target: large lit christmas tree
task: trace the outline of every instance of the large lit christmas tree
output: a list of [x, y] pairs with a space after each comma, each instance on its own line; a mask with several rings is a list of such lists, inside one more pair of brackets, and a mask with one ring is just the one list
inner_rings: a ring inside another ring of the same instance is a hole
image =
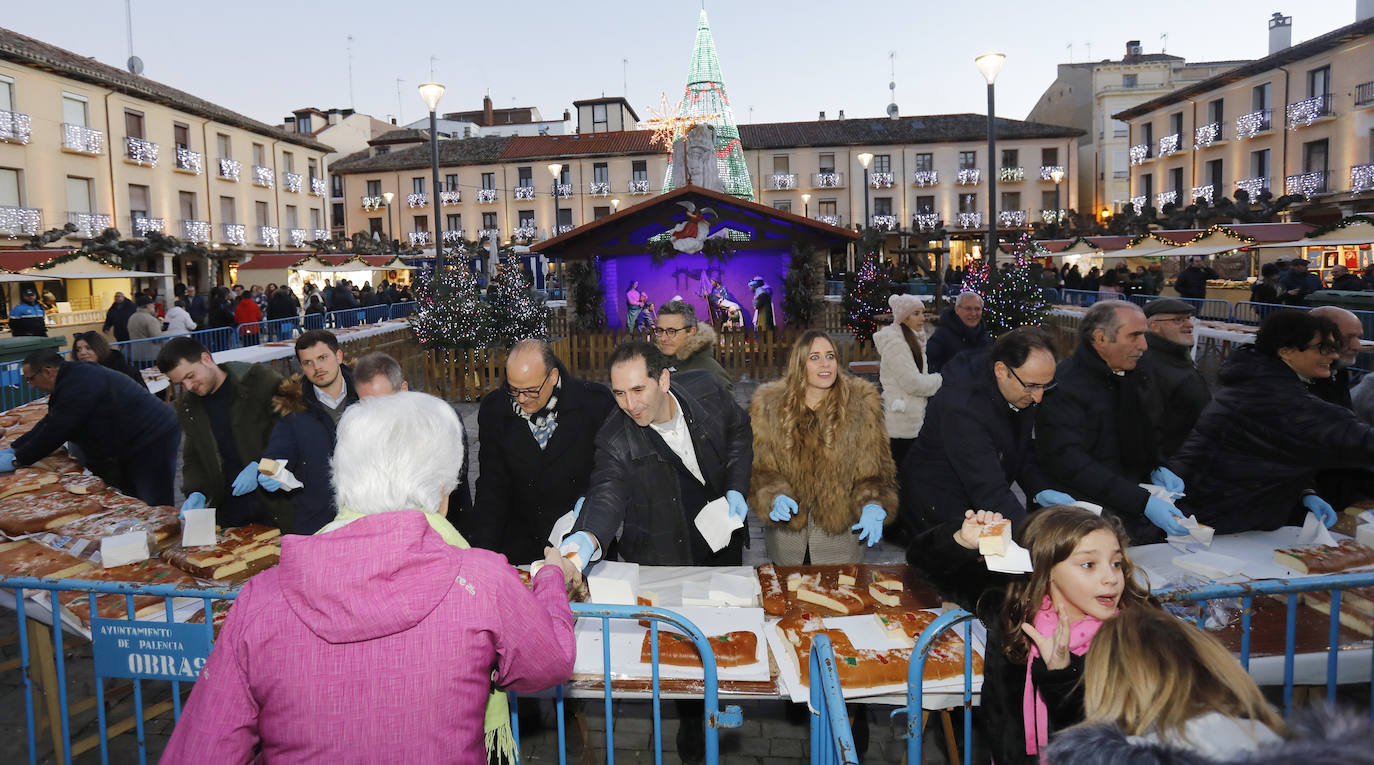
[[463, 262], [451, 263], [440, 273], [423, 273], [417, 288], [418, 313], [411, 319], [411, 324], [421, 345], [427, 348], [467, 348], [486, 346], [486, 305], [480, 300], [479, 289], [475, 276]]
[[[700, 13], [687, 84], [678, 108], [678, 115], [699, 123], [709, 124], [715, 127], [716, 153], [724, 191], [747, 200], [754, 200], [752, 184], [740, 143], [738, 130], [724, 85], [717, 52], [704, 8]], [[682, 179], [673, 179], [671, 156], [663, 187], [665, 191], [672, 189]]]
[[860, 343], [868, 342], [877, 328], [877, 323], [874, 317], [889, 311], [888, 300], [891, 290], [887, 282], [878, 271], [876, 254], [870, 253], [865, 257], [856, 277], [854, 285], [843, 297], [842, 303], [846, 316], [846, 325]]
[[1018, 327], [1043, 325], [1051, 308], [1043, 290], [1032, 277], [1031, 265], [1034, 259], [1049, 256], [1049, 252], [1026, 235], [1014, 246], [1012, 267], [999, 275], [995, 282], [989, 282], [987, 265], [983, 263], [969, 268], [964, 281], [964, 290], [978, 292], [985, 300], [984, 320], [991, 334], [996, 337]]
[[508, 348], [521, 339], [533, 338], [548, 339], [548, 309], [544, 300], [533, 293], [529, 280], [522, 271], [520, 259], [514, 257], [505, 257], [497, 268], [487, 293], [487, 337], [489, 346]]

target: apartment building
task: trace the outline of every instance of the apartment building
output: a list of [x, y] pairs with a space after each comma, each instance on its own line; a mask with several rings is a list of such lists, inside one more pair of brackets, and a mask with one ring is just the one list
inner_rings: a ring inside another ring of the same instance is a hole
[[1113, 115], [1129, 125], [1131, 202], [1137, 206], [1187, 205], [1199, 198], [1216, 199], [1245, 190], [1252, 198], [1267, 189], [1276, 197], [1290, 192], [1306, 195], [1309, 201], [1297, 214], [1309, 222], [1374, 208], [1374, 45], [1374, 3], [1359, 3], [1357, 22], [1296, 45], [1289, 45], [1283, 37], [1292, 20], [1277, 13], [1269, 22], [1279, 38], [1275, 53]]
[[0, 29], [0, 247], [22, 245], [30, 236], [71, 223], [77, 230], [53, 245], [68, 247], [111, 226], [127, 237], [141, 237], [155, 231], [231, 253], [230, 258], [166, 257], [160, 269], [183, 281], [204, 287], [220, 282], [237, 259], [233, 254], [301, 248], [312, 239], [327, 238], [325, 159], [331, 148], [308, 135], [285, 132], [184, 92], [5, 29]]

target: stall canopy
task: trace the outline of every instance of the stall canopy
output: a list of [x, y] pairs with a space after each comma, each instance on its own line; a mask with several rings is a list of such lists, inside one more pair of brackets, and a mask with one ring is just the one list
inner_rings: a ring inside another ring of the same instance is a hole
[[45, 267], [41, 264], [24, 269], [20, 272], [30, 279], [44, 277], [67, 280], [98, 279], [156, 278], [171, 276], [165, 273], [122, 269], [84, 255], [80, 255], [71, 259]]
[[49, 276], [37, 276], [26, 274], [19, 274], [7, 272], [0, 272], [0, 284], [39, 281], [44, 281], [57, 280], [57, 277]]
[[1157, 257], [1172, 254], [1179, 246], [1174, 242], [1155, 233], [1151, 233], [1137, 237], [1121, 248], [1102, 252], [1099, 256], [1105, 259], [1139, 257]]
[[1194, 240], [1167, 253], [1168, 255], [1185, 257], [1197, 255], [1206, 256], [1218, 254], [1256, 245], [1256, 238], [1238, 234], [1234, 231], [1225, 227], [1215, 226]]
[[1374, 243], [1374, 220], [1363, 216], [1355, 216], [1344, 219], [1330, 230], [1323, 233], [1292, 241], [1259, 243], [1256, 247], [1323, 247], [1356, 246]]

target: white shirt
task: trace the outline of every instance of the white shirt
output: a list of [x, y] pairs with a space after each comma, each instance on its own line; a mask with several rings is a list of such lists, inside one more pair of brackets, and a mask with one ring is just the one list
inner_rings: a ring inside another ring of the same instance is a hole
[[670, 392], [676, 414], [667, 422], [660, 424], [650, 424], [651, 428], [658, 432], [668, 446], [682, 461], [691, 474], [704, 485], [706, 482], [700, 468], [681, 404]]
[[336, 397], [329, 396], [320, 386], [314, 386], [313, 389], [318, 400], [327, 407], [331, 409], [338, 409], [348, 395], [347, 385], [345, 383], [341, 388], [340, 394]]

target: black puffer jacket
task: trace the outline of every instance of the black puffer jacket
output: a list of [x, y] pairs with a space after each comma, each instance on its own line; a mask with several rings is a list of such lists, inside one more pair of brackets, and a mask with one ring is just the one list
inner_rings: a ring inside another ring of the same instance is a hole
[[1363, 468], [1374, 462], [1374, 429], [1356, 418], [1351, 410], [1320, 400], [1288, 366], [1247, 346], [1232, 352], [1219, 372], [1220, 387], [1170, 465], [1186, 482], [1187, 495], [1177, 503], [1185, 513], [1196, 513], [1199, 521], [1214, 527], [1218, 533], [1276, 529], [1301, 514], [1300, 502], [1305, 490], [1312, 489], [1318, 469]]
[[1189, 354], [1190, 348], [1170, 341], [1151, 332], [1147, 337], [1149, 351], [1142, 361], [1147, 367], [1149, 377], [1145, 390], [1149, 415], [1156, 428], [1157, 442], [1160, 455], [1167, 458], [1176, 452], [1192, 429], [1211, 396], [1208, 386]]
[[925, 347], [930, 372], [939, 372], [946, 363], [961, 352], [986, 348], [993, 343], [985, 322], [981, 322], [974, 327], [968, 327], [957, 315], [952, 307], [941, 312], [936, 329]]

